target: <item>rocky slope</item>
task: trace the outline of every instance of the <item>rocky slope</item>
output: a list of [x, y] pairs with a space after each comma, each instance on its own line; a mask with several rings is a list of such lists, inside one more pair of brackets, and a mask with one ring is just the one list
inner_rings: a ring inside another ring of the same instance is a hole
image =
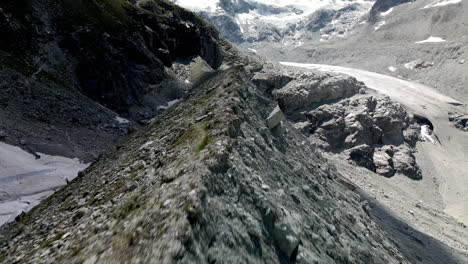
[[[119, 113], [130, 119], [127, 124], [121, 116], [113, 117], [119, 124], [132, 125], [138, 121], [144, 125], [98, 159], [75, 179], [32, 210], [0, 229], [0, 262], [5, 263], [261, 263], [440, 263], [441, 259], [450, 263], [463, 263], [467, 256], [434, 239], [416, 240], [423, 236], [409, 226], [394, 231], [400, 220], [380, 204], [364, 200], [365, 192], [345, 179], [327, 159], [317, 151], [317, 144], [325, 150], [347, 153], [345, 149], [368, 144], [374, 165], [383, 160], [388, 163], [375, 169], [398, 171], [400, 150], [392, 150], [387, 146], [410, 148], [410, 116], [396, 104], [381, 96], [368, 94], [364, 85], [353, 78], [328, 74], [285, 70], [254, 56], [247, 56], [217, 37], [216, 32], [195, 15], [164, 1], [109, 2], [105, 1], [75, 2], [71, 5], [57, 6], [54, 15], [44, 15], [53, 1], [32, 0], [31, 9], [16, 10], [17, 20], [6, 14], [3, 22], [30, 35], [27, 21], [36, 14], [44, 20], [46, 34], [55, 17], [84, 18], [86, 28], [72, 32], [66, 42], [67, 52], [55, 46], [61, 34], [17, 43], [26, 46], [41, 43], [39, 50], [55, 58], [40, 68], [55, 72], [56, 63], [66, 58], [73, 69], [79, 68], [81, 59], [92, 63], [79, 71], [64, 71], [72, 76], [68, 90], [75, 98], [85, 98], [91, 105], [104, 104], [108, 113]], [[40, 82], [10, 65], [6, 70]], [[335, 142], [327, 138], [328, 127], [341, 138]], [[82, 58], [68, 48], [84, 46]], [[43, 58], [35, 54], [26, 54], [23, 60], [28, 63], [31, 58]], [[8, 43], [1, 47], [11, 53], [16, 51]], [[376, 133], [369, 139], [366, 134], [369, 129]], [[391, 110], [389, 116], [382, 112], [386, 108]], [[95, 54], [87, 49], [100, 48]], [[88, 36], [94, 41], [87, 47]], [[98, 35], [87, 36], [96, 29]], [[114, 70], [107, 65], [116, 65]]]
[[[3, 262], [7, 263], [12, 261], [42, 263], [53, 261], [72, 263], [94, 263], [133, 262], [152, 263], [223, 262], [308, 263], [312, 262], [397, 263], [405, 261], [396, 247], [370, 218], [358, 196], [341, 184], [336, 171], [317, 154], [300, 134], [286, 123], [277, 122], [270, 131], [265, 120], [275, 105], [273, 101], [260, 94], [241, 67], [234, 67], [217, 73], [194, 89], [185, 99], [130, 137], [114, 153], [110, 153], [94, 164], [78, 178], [5, 230], [2, 251]], [[276, 126], [285, 126], [282, 134], [274, 133]]]

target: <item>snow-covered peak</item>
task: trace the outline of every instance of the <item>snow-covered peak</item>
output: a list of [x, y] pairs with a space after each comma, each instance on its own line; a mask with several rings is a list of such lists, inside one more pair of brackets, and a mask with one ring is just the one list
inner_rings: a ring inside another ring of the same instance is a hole
[[[307, 16], [322, 8], [331, 8], [336, 9], [355, 3], [371, 3], [371, 0], [234, 0], [230, 1], [235, 5], [244, 3], [256, 6], [261, 5], [274, 8], [284, 8], [282, 12], [275, 12], [275, 14], [267, 15], [272, 20], [279, 20], [283, 19], [292, 20]], [[210, 13], [223, 12], [220, 0], [172, 0], [172, 2], [188, 9], [199, 12], [201, 11]], [[251, 11], [251, 17], [256, 17], [265, 16], [265, 14], [259, 14], [260, 12]]]
[[170, 0], [174, 3], [191, 10], [200, 13], [219, 29], [224, 37], [236, 43], [248, 42], [252, 43], [264, 41], [271, 42], [280, 42], [286, 45], [300, 46], [306, 39], [329, 41], [335, 38], [347, 36], [357, 23], [362, 20], [361, 17], [368, 12], [373, 4], [373, 0], [202, 0], [198, 1], [190, 0]]

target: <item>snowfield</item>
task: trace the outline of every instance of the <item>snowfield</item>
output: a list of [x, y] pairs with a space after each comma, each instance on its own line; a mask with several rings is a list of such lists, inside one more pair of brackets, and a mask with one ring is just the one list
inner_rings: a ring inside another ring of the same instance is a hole
[[20, 148], [0, 142], [0, 226], [12, 220], [23, 211], [27, 211], [31, 209], [41, 201], [50, 195], [56, 190], [77, 176], [78, 172], [87, 168], [90, 164], [83, 164], [79, 160], [56, 156], [52, 156], [44, 154], [38, 153], [42, 158], [36, 160], [34, 156]]

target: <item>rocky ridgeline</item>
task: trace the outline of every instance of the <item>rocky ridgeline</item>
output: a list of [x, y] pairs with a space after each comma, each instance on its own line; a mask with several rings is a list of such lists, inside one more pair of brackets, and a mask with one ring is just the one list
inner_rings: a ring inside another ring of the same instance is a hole
[[[131, 136], [114, 151], [104, 156], [68, 185], [2, 231], [1, 259], [3, 263], [21, 262], [38, 263], [62, 262], [69, 263], [251, 263], [407, 263], [389, 237], [370, 218], [366, 204], [342, 181], [335, 168], [316, 152], [305, 136], [294, 128], [283, 118], [275, 100], [261, 93], [250, 79], [251, 74], [242, 67], [236, 66], [223, 71], [218, 71], [200, 83], [180, 102]], [[281, 126], [281, 133], [274, 132]]]
[[284, 111], [301, 131], [312, 138], [321, 149], [334, 153], [340, 153], [346, 158], [360, 166], [363, 166], [379, 174], [389, 177], [397, 173], [402, 173], [413, 179], [421, 179], [421, 173], [413, 154], [415, 145], [418, 140], [420, 128], [401, 105], [393, 102], [387, 97], [377, 94], [373, 95], [367, 94], [365, 85], [350, 77], [320, 73], [298, 73], [293, 70], [267, 70], [255, 74], [253, 81], [264, 90], [270, 91]]
[[[380, 173], [386, 169], [380, 162], [401, 173], [403, 165], [397, 162], [405, 151], [402, 147], [411, 146], [410, 118], [399, 106], [382, 97], [364, 94], [365, 87], [353, 78], [319, 73], [301, 73], [265, 63], [258, 58], [244, 56], [233, 47], [211, 35], [211, 27], [205, 27], [195, 15], [175, 7], [165, 1], [144, 1], [144, 7], [124, 3], [139, 19], [125, 20], [129, 28], [154, 31], [148, 36], [139, 31], [130, 40], [148, 40], [127, 46], [106, 46], [115, 53], [103, 53], [106, 59], [113, 57], [131, 59], [128, 66], [135, 70], [127, 80], [142, 81], [141, 87], [151, 87], [149, 98], [163, 96], [158, 86], [144, 86], [156, 80], [149, 77], [161, 73], [159, 83], [186, 83], [180, 101], [158, 115], [144, 115], [144, 125], [98, 159], [75, 179], [32, 210], [0, 229], [0, 263], [325, 263], [418, 263], [417, 258], [405, 253], [412, 249], [396, 244], [390, 235], [372, 220], [368, 206], [355, 191], [356, 187], [346, 182], [333, 166], [317, 151], [316, 144], [330, 151], [339, 151], [352, 158], [346, 151], [361, 146], [368, 146], [367, 161]], [[105, 94], [108, 81], [113, 93], [120, 85], [111, 78], [121, 70], [106, 76], [111, 67], [102, 68], [103, 79], [89, 84]], [[117, 23], [123, 18], [115, 13], [109, 17], [107, 1], [87, 2], [98, 5], [107, 22]], [[83, 35], [97, 25], [92, 23], [82, 32], [71, 35], [68, 45], [85, 40]], [[135, 56], [141, 53], [121, 53], [136, 44], [145, 44], [143, 53], [151, 58]], [[36, 0], [34, 10], [46, 10], [48, 1]], [[187, 29], [198, 42], [181, 43], [185, 35]], [[121, 45], [126, 38], [109, 37], [113, 40], [97, 40]], [[115, 65], [115, 61], [98, 62], [97, 52], [90, 60], [98, 64]], [[151, 75], [138, 75], [137, 69], [150, 69]], [[157, 45], [166, 37], [168, 41], [166, 50]], [[165, 65], [164, 72], [156, 70], [153, 63]], [[340, 138], [330, 138], [329, 128]], [[156, 46], [160, 56], [153, 57]], [[155, 30], [159, 25], [167, 30]], [[368, 139], [368, 129], [374, 132]], [[183, 48], [190, 44], [189, 53]], [[412, 153], [409, 147], [406, 158]]]

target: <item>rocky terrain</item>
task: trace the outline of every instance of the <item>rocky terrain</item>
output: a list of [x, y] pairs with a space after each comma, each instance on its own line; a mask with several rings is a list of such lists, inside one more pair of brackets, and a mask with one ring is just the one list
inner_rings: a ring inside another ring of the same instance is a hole
[[[416, 1], [398, 0], [357, 1], [315, 2], [309, 5], [300, 1], [277, 1], [273, 2], [255, 1], [210, 1], [210, 8], [185, 1], [177, 0], [180, 4], [200, 13], [216, 26], [223, 36], [243, 47], [275, 61], [291, 61], [303, 63], [315, 63], [347, 66], [391, 75], [409, 80], [418, 81], [434, 87], [443, 93], [466, 102], [468, 98], [466, 86], [467, 80], [467, 50], [466, 1], [456, 0], [420, 0]], [[226, 3], [239, 8], [225, 9]], [[267, 5], [268, 13], [257, 5]], [[277, 23], [280, 16], [282, 23]]]
[[335, 153], [343, 153], [344, 158], [354, 161], [357, 165], [365, 167], [379, 174], [389, 177], [397, 173], [402, 173], [414, 179], [421, 179], [421, 173], [413, 155], [414, 148], [420, 136], [421, 124], [407, 113], [401, 105], [393, 103], [390, 99], [379, 94], [370, 94], [365, 85], [353, 78], [340, 75], [309, 73], [298, 73], [294, 71], [285, 71], [281, 72], [268, 70], [256, 73], [252, 80], [264, 90], [269, 91], [273, 88], [272, 94], [283, 110], [294, 123], [295, 127], [310, 136], [312, 140], [323, 150]]
[[[221, 42], [214, 28], [190, 12], [176, 7], [166, 1], [151, 1], [134, 5], [124, 1], [111, 1], [101, 0], [81, 2], [69, 1], [36, 0], [32, 1], [3, 1], [0, 5], [0, 31], [3, 37], [0, 41], [0, 140], [6, 143], [4, 155], [0, 158], [1, 184], [0, 208], [9, 208], [1, 212], [1, 223], [39, 202], [30, 195], [43, 197], [67, 182], [63, 178], [71, 179], [76, 176], [77, 171], [60, 162], [49, 163], [48, 156], [54, 156], [61, 160], [78, 158], [82, 164], [76, 167], [83, 168], [125, 136], [168, 108], [187, 93], [188, 86], [185, 80], [179, 80], [169, 67], [177, 61], [189, 60], [200, 55], [212, 68], [218, 68], [223, 58], [220, 50]], [[21, 188], [25, 172], [28, 176], [29, 187]], [[69, 170], [66, 177], [54, 174], [65, 169]], [[35, 156], [14, 150], [14, 145]], [[4, 179], [14, 179], [10, 183]], [[18, 207], [18, 203], [28, 205]], [[10, 203], [16, 204], [12, 209]]]
[[[79, 263], [112, 263], [117, 262], [140, 263], [210, 263], [214, 262], [309, 263], [335, 262], [370, 263], [414, 263], [418, 261], [413, 249], [397, 246], [395, 241], [370, 218], [368, 206], [328, 161], [320, 155], [309, 141], [283, 117], [276, 101], [250, 81], [251, 72], [242, 66], [229, 67], [227, 62], [227, 69], [218, 71], [197, 85], [184, 99], [129, 137], [114, 151], [104, 156], [64, 188], [3, 230], [2, 258], [5, 263], [12, 261], [42, 263], [54, 262]], [[447, 253], [446, 258], [454, 263], [462, 262], [457, 256]], [[432, 244], [440, 250], [449, 250], [440, 245]]]
[[361, 24], [347, 38], [322, 42], [306, 42], [302, 45], [297, 47], [262, 43], [252, 47], [259, 54], [278, 61], [288, 61], [346, 66], [380, 73], [412, 81], [420, 82], [435, 88], [442, 93], [457, 99], [464, 103], [468, 102], [468, 95], [466, 87], [467, 79], [467, 42], [468, 30], [466, 24], [467, 1], [439, 1], [443, 4], [434, 7], [429, 6], [437, 1], [421, 0], [395, 6], [385, 11], [380, 12], [373, 22], [366, 21]]
[[[56, 175], [66, 177], [66, 185], [37, 206], [0, 228], [0, 263], [387, 263], [466, 263], [468, 259], [468, 230], [462, 221], [466, 215], [463, 209], [464, 185], [446, 161], [450, 155], [463, 153], [460, 147], [466, 124], [461, 103], [421, 85], [350, 69], [335, 68], [330, 72], [315, 66], [290, 63], [288, 67], [268, 62], [250, 52], [243, 52], [218, 36], [217, 31], [200, 17], [165, 0], [64, 2], [59, 4], [51, 0], [31, 0], [19, 5], [10, 0], [0, 5], [0, 31], [12, 37], [1, 41], [3, 86], [0, 93], [8, 104], [0, 114], [6, 119], [1, 138], [0, 153], [13, 153], [33, 166], [33, 174], [60, 170], [46, 161], [57, 159], [47, 154], [76, 157], [93, 163], [73, 180], [63, 173], [41, 174], [41, 179], [52, 180]], [[296, 24], [321, 33], [340, 17], [354, 27], [356, 20], [348, 12], [362, 13], [362, 6], [339, 3], [330, 9], [317, 9], [297, 0], [291, 5], [271, 5], [262, 1], [205, 1], [202, 14], [215, 24], [236, 28], [229, 20], [256, 12], [269, 19], [295, 14], [301, 18]], [[0, 185], [30, 177], [17, 170], [16, 158], [9, 158], [6, 167], [0, 167]], [[435, 65], [418, 60], [407, 67], [422, 71]], [[247, 24], [236, 22], [241, 34], [232, 36], [243, 43]], [[287, 33], [277, 39], [265, 38], [274, 45], [288, 43]], [[388, 12], [393, 6], [383, 3], [374, 5], [379, 12]], [[62, 163], [81, 169], [83, 164], [65, 159]], [[259, 29], [272, 26], [264, 21], [255, 24]], [[213, 21], [213, 14], [204, 14], [208, 8], [211, 13], [224, 14]], [[462, 158], [458, 156], [462, 174], [465, 168]], [[442, 183], [440, 170], [449, 174]], [[335, 73], [344, 72], [357, 78]]]

